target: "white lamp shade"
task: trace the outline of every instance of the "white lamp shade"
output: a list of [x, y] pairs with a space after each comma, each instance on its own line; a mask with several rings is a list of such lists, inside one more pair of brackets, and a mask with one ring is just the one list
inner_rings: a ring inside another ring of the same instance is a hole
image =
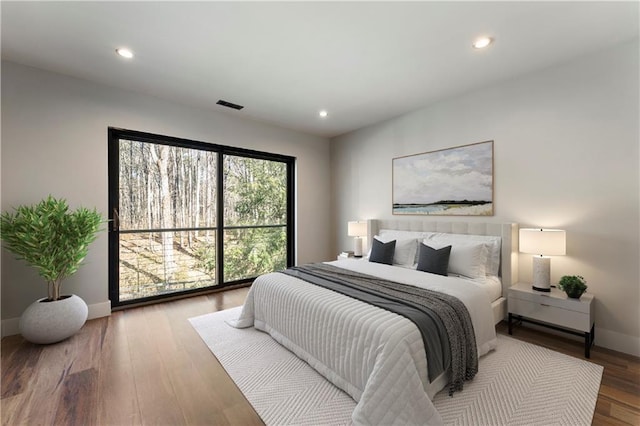
[[533, 228], [524, 228], [519, 230], [519, 251], [521, 252], [545, 256], [562, 255], [566, 255], [566, 235], [565, 230]]
[[362, 237], [367, 236], [367, 225], [366, 221], [348, 221], [348, 236], [357, 237]]

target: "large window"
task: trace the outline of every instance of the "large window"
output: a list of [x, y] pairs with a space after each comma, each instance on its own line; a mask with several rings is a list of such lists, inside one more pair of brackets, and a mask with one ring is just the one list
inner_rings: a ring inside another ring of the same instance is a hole
[[110, 241], [110, 296], [113, 306], [149, 300], [249, 281], [263, 273], [280, 270], [293, 264], [293, 173], [294, 159], [290, 157], [125, 130], [109, 129]]

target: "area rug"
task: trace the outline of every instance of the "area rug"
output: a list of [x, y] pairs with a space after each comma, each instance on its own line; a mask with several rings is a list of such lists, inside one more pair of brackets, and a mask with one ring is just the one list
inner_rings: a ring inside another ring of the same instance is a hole
[[[603, 370], [601, 366], [498, 334], [498, 348], [480, 359], [479, 372], [472, 382], [466, 382], [464, 390], [451, 397], [444, 391], [436, 395], [434, 402], [446, 425], [589, 425], [592, 420]], [[238, 318], [240, 307], [189, 319], [192, 325], [267, 425], [340, 425], [349, 423], [355, 403], [348, 395], [331, 384], [308, 365], [275, 341], [267, 334], [253, 329], [235, 329], [226, 324], [224, 320]]]

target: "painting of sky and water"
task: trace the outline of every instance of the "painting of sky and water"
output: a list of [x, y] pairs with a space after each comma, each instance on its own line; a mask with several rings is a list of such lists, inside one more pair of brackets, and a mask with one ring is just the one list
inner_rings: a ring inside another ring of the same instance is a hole
[[393, 214], [404, 215], [477, 215], [488, 216], [493, 215], [493, 141], [479, 143], [403, 157], [394, 158], [392, 163], [393, 183]]

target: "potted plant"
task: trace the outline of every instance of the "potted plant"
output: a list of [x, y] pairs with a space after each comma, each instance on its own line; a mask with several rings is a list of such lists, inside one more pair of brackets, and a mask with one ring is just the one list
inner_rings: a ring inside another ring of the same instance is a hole
[[573, 298], [579, 299], [586, 290], [588, 288], [586, 284], [586, 280], [582, 276], [576, 275], [566, 275], [561, 277], [558, 286], [559, 289], [565, 291], [568, 297]]
[[30, 265], [36, 268], [39, 275], [46, 281], [48, 289], [48, 297], [40, 299], [28, 307], [21, 317], [19, 326], [21, 334], [29, 341], [43, 344], [54, 343], [65, 339], [76, 333], [85, 323], [88, 313], [88, 307], [82, 299], [75, 295], [61, 295], [60, 288], [62, 280], [76, 272], [87, 254], [89, 244], [94, 241], [104, 219], [96, 210], [90, 210], [82, 207], [71, 212], [65, 199], [56, 199], [50, 195], [36, 205], [23, 205], [15, 208], [13, 213], [5, 212], [0, 215], [0, 237], [4, 242], [5, 248]]

